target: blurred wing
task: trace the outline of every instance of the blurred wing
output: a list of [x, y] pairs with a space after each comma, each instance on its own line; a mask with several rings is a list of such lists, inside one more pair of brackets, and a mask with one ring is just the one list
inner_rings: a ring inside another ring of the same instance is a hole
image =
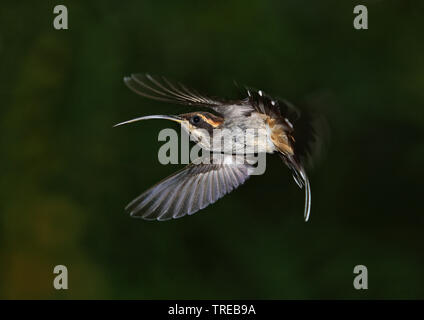
[[208, 97], [199, 93], [195, 90], [187, 87], [180, 83], [174, 83], [163, 77], [154, 77], [148, 74], [133, 74], [129, 77], [124, 77], [124, 81], [127, 86], [139, 95], [156, 100], [187, 105], [203, 106], [212, 108], [221, 106], [227, 102], [224, 101]]
[[329, 129], [325, 118], [310, 106], [304, 104], [298, 108], [288, 101], [283, 99], [276, 99], [269, 96], [262, 91], [249, 88], [246, 88], [249, 98], [249, 102], [257, 112], [265, 114], [274, 118], [280, 118], [282, 122], [286, 124], [286, 129], [293, 137], [295, 142], [293, 143], [294, 151], [298, 160], [302, 166], [307, 167], [312, 166], [313, 162], [319, 158], [323, 149], [329, 138]]
[[244, 104], [243, 101], [232, 101], [216, 98], [212, 98], [208, 96], [201, 94], [197, 91], [182, 84], [173, 82], [163, 77], [154, 77], [148, 74], [133, 74], [129, 77], [124, 77], [124, 81], [127, 86], [136, 93], [142, 96], [155, 100], [192, 106], [196, 106], [207, 107], [225, 116], [226, 115], [230, 116], [234, 114], [253, 111], [253, 108], [249, 105]]
[[312, 167], [315, 162], [320, 160], [327, 145], [329, 138], [329, 128], [325, 118], [316, 111], [309, 107], [304, 106], [301, 110], [302, 112], [300, 117], [296, 120], [293, 123], [295, 129], [292, 134], [295, 140], [294, 147], [294, 151], [302, 165], [306, 167]]
[[173, 218], [178, 218], [187, 214], [191, 215], [213, 203], [239, 186], [244, 183], [249, 176], [251, 166], [245, 162], [236, 161], [234, 156], [227, 155], [225, 156], [221, 155], [220, 160], [215, 161], [211, 164], [191, 164], [160, 182], [148, 190], [130, 203], [126, 208], [130, 213], [131, 216], [143, 218], [149, 220], [167, 220]]

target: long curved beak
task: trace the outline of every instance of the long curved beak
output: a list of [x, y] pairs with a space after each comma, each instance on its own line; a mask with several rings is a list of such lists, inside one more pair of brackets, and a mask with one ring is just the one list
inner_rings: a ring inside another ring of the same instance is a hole
[[168, 116], [169, 115], [149, 115], [151, 116], [146, 116], [140, 117], [126, 121], [119, 123], [113, 126], [115, 127], [131, 123], [143, 120], [156, 119], [164, 119], [174, 121], [180, 123], [181, 123], [183, 119], [181, 117], [172, 115]]

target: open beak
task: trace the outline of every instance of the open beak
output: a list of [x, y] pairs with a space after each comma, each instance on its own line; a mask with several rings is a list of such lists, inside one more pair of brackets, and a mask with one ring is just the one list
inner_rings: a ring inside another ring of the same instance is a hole
[[131, 123], [143, 120], [156, 119], [164, 119], [174, 121], [180, 123], [181, 123], [183, 119], [181, 117], [177, 116], [169, 115], [171, 116], [165, 115], [150, 115], [152, 116], [148, 116], [140, 117], [126, 121], [119, 123], [113, 126], [115, 127]]

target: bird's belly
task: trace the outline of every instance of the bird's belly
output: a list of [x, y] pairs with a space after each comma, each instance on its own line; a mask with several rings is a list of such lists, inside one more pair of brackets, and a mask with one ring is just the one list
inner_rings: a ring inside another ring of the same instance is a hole
[[237, 154], [271, 153], [277, 150], [275, 145], [272, 141], [270, 131], [265, 128], [261, 128], [234, 130], [227, 132], [223, 131], [219, 133], [215, 133], [212, 139], [212, 143], [208, 145], [204, 145], [204, 148], [215, 152], [219, 152]]
[[238, 154], [271, 153], [277, 151], [285, 153], [291, 153], [293, 152], [286, 133], [281, 123], [277, 120], [273, 119], [266, 115], [257, 113], [253, 113], [249, 118], [243, 118], [233, 119], [225, 124], [225, 129], [214, 130], [211, 139], [205, 139], [208, 140], [199, 142], [202, 148], [215, 152]]

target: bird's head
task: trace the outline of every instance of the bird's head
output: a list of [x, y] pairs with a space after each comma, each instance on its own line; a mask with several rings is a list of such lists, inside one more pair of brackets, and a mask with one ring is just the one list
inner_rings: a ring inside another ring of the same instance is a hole
[[140, 117], [116, 124], [115, 127], [143, 120], [156, 119], [162, 119], [169, 120], [180, 123], [183, 129], [196, 141], [201, 141], [208, 137], [212, 136], [213, 130], [220, 129], [224, 121], [223, 118], [208, 112], [195, 112], [187, 113], [179, 115], [153, 115]]
[[179, 116], [182, 120], [181, 125], [183, 129], [190, 134], [194, 141], [201, 142], [201, 141], [205, 142], [209, 140], [213, 133], [213, 130], [218, 129], [223, 125], [224, 119], [213, 114], [208, 112], [191, 112]]

